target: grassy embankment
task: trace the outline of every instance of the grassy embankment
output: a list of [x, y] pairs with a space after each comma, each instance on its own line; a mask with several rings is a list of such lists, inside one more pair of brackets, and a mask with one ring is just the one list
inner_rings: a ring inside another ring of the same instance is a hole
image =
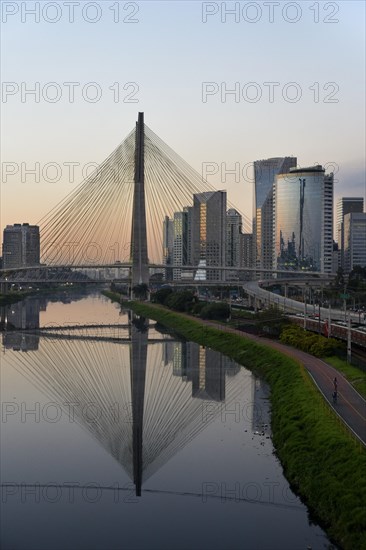
[[[244, 337], [206, 325], [201, 321], [172, 312], [161, 306], [129, 301], [126, 305], [138, 314], [151, 318], [173, 329], [188, 339], [220, 351], [265, 379], [270, 384], [271, 393], [273, 442], [287, 478], [295, 492], [300, 495], [326, 530], [330, 537], [345, 549], [366, 549], [366, 476], [366, 452], [363, 446], [357, 442], [327, 405], [315, 387], [301, 364], [264, 345], [257, 344]], [[112, 299], [120, 302], [120, 294], [105, 292]]]

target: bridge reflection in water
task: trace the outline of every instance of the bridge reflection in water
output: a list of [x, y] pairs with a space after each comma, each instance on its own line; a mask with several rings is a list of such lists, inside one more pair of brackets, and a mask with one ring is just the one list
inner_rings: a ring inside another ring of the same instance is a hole
[[[9, 353], [9, 362], [34, 385], [63, 408], [66, 414], [70, 414], [70, 403], [77, 404], [72, 411], [75, 420], [94, 437], [123, 468], [135, 485], [136, 496], [141, 496], [142, 484], [148, 479], [221, 414], [225, 411], [235, 411], [240, 403], [247, 402], [246, 415], [250, 425], [257, 425], [255, 402], [256, 396], [254, 379], [249, 372], [243, 396], [243, 384], [238, 384], [235, 379], [241, 367], [227, 358], [212, 350], [191, 342], [181, 341], [172, 336], [160, 333], [142, 318], [132, 318], [120, 343], [100, 336], [91, 341], [87, 338], [73, 339], [66, 327], [64, 339], [60, 328], [56, 339], [52, 333], [31, 336], [24, 332], [17, 332], [36, 339], [38, 347], [28, 347], [28, 353]], [[8, 341], [9, 334], [3, 334], [3, 343]]]

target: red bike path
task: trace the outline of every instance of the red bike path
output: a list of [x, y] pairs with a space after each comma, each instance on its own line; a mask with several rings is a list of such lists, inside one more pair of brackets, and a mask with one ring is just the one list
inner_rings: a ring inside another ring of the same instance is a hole
[[[317, 387], [331, 407], [339, 417], [362, 443], [366, 446], [366, 400], [355, 389], [340, 372], [322, 360], [302, 351], [281, 343], [264, 337], [258, 336], [229, 327], [206, 321], [204, 323], [217, 328], [237, 334], [261, 344], [267, 345], [272, 348], [277, 350], [284, 354], [301, 362], [309, 373]], [[336, 376], [337, 380], [338, 392], [337, 403], [333, 403], [333, 397], [334, 385], [333, 381]]]

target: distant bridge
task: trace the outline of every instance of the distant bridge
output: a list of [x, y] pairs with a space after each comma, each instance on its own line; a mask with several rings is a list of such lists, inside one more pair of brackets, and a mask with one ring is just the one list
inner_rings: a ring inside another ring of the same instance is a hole
[[[52, 283], [95, 284], [112, 282], [108, 279], [93, 279], [87, 275], [87, 270], [124, 269], [130, 269], [130, 278], [119, 281], [122, 283], [133, 284], [132, 274], [133, 268], [131, 262], [120, 264], [102, 264], [88, 265], [84, 264], [48, 266], [42, 265], [8, 269], [0, 269], [0, 284], [48, 284]], [[201, 267], [190, 265], [170, 265], [154, 263], [149, 263], [147, 272], [153, 269], [163, 272], [167, 269], [175, 269], [195, 274], [198, 270], [206, 276], [210, 271], [228, 272], [235, 275], [258, 273], [268, 273], [280, 275], [278, 279], [264, 279], [266, 285], [275, 284], [306, 284], [311, 281], [320, 286], [333, 281], [334, 275], [318, 272], [291, 271], [277, 270], [223, 266], [213, 266]], [[192, 285], [199, 286], [236, 285], [245, 282], [238, 279], [232, 280], [195, 280], [194, 275], [191, 277], [184, 277], [179, 280], [162, 280], [162, 284], [172, 284], [177, 286]], [[150, 274], [147, 284], [158, 282], [150, 280]]]

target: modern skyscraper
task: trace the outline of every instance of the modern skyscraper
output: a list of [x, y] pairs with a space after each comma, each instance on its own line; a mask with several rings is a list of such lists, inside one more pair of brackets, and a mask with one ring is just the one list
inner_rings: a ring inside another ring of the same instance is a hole
[[242, 260], [241, 265], [245, 268], [254, 268], [253, 261], [253, 233], [244, 233], [241, 235], [242, 249]]
[[[287, 173], [289, 169], [297, 165], [297, 157], [276, 157], [254, 162], [254, 208], [253, 231], [253, 244], [254, 248], [253, 252], [256, 269], [272, 269], [273, 253], [273, 185], [277, 174]], [[262, 273], [258, 272], [257, 276], [261, 278], [272, 277], [271, 273]]]
[[325, 175], [325, 169], [318, 165], [310, 168], [292, 168], [288, 174], [277, 174], [274, 186], [274, 252], [273, 261], [275, 269], [287, 269], [317, 271], [332, 273], [333, 235], [333, 222], [332, 218], [333, 206], [333, 174]]
[[40, 240], [39, 227], [34, 225], [30, 225], [27, 223], [22, 224], [7, 225], [3, 233], [3, 266], [5, 269], [10, 268], [15, 268], [31, 266], [35, 266], [40, 264]]
[[344, 217], [349, 213], [362, 213], [364, 208], [364, 199], [361, 197], [342, 197], [337, 201], [336, 224], [336, 237], [338, 241], [339, 255], [339, 267], [344, 268]]
[[[225, 244], [226, 238], [226, 191], [217, 191], [215, 192], [206, 192], [193, 195], [194, 202], [193, 211], [193, 230], [192, 235], [193, 239], [193, 263], [197, 266], [225, 266], [225, 262], [226, 248]], [[210, 269], [206, 273], [206, 280], [218, 281], [226, 279], [223, 271]]]
[[[193, 210], [193, 206], [187, 206], [183, 208], [183, 212], [187, 212], [187, 225], [186, 223], [187, 237], [186, 241], [187, 243], [187, 264], [189, 265], [193, 265], [192, 251], [193, 245]], [[187, 274], [186, 270], [184, 273]]]
[[356, 265], [357, 266], [366, 267], [366, 213], [358, 213], [352, 212], [345, 215], [343, 223], [344, 225], [344, 269], [345, 273], [350, 273]]
[[[239, 212], [234, 209], [228, 209], [226, 220], [227, 221], [226, 232], [226, 266], [238, 268], [241, 266], [242, 251], [241, 247], [242, 225], [242, 217]], [[232, 273], [228, 272], [229, 277], [238, 279], [238, 272], [234, 271]]]
[[[168, 266], [172, 266], [173, 262], [173, 255], [174, 233], [174, 227], [173, 220], [166, 216], [163, 223], [163, 264]], [[172, 268], [165, 268], [165, 280], [172, 280]]]
[[[173, 265], [178, 266], [187, 265], [188, 253], [188, 211], [183, 211], [181, 212], [175, 212], [173, 220]], [[179, 280], [182, 278], [182, 270], [176, 267], [173, 271], [173, 280]]]

